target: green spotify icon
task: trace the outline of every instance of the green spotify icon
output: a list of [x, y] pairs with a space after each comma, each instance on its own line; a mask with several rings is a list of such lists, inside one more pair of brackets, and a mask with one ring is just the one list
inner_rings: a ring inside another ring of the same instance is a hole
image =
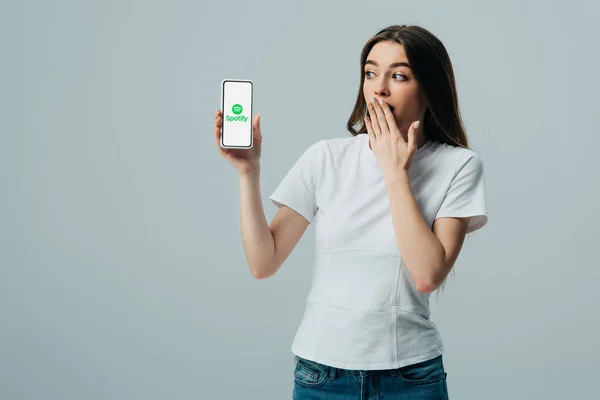
[[225, 117], [226, 121], [231, 122], [246, 122], [248, 118], [247, 116], [241, 115], [243, 111], [243, 108], [241, 104], [234, 104], [232, 107], [232, 111], [235, 116], [228, 115]]

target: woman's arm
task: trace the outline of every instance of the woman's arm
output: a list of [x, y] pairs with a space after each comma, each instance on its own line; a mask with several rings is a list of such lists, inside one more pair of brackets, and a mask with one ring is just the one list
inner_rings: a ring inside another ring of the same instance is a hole
[[287, 206], [282, 206], [277, 213], [269, 226], [266, 220], [261, 197], [260, 182], [260, 171], [256, 170], [245, 174], [240, 174], [240, 195], [241, 213], [240, 217], [242, 240], [249, 269], [254, 277], [258, 279], [264, 279], [274, 275], [293, 250], [310, 223], [301, 215]]
[[275, 249], [275, 245], [273, 236], [270, 230], [265, 216], [261, 197], [260, 180], [260, 169], [253, 170], [248, 173], [239, 173], [240, 185], [240, 220], [242, 240], [249, 269], [255, 278], [260, 279], [266, 275], [273, 269]]
[[429, 293], [437, 289], [449, 273], [457, 258], [462, 247], [468, 226], [469, 218], [441, 218], [435, 221], [432, 231], [420, 211], [411, 189], [407, 171], [400, 170], [386, 179], [386, 186], [389, 198], [393, 225], [398, 248], [414, 280], [417, 290], [423, 293]]

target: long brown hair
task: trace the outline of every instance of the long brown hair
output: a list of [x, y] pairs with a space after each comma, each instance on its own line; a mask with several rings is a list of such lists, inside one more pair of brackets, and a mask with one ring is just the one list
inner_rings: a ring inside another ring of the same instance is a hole
[[[402, 45], [416, 80], [427, 103], [422, 129], [429, 139], [458, 147], [468, 148], [468, 142], [459, 109], [453, 69], [449, 56], [442, 42], [428, 30], [418, 26], [393, 25], [379, 31], [376, 35], [367, 41], [362, 50], [360, 60], [360, 83], [357, 99], [353, 110], [347, 123], [347, 128], [354, 136], [367, 132], [363, 118], [367, 113], [367, 106], [363, 93], [363, 88], [365, 76], [364, 70], [367, 57], [374, 45], [382, 41], [392, 41]], [[359, 127], [354, 129], [358, 123]]]

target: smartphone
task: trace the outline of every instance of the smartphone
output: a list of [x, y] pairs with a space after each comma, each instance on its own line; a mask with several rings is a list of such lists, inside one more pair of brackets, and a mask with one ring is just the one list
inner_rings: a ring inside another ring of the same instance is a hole
[[220, 145], [224, 148], [231, 148], [248, 149], [252, 148], [253, 142], [253, 131], [252, 127], [253, 107], [253, 84], [251, 80], [224, 79], [221, 83], [221, 107], [222, 115], [221, 138]]

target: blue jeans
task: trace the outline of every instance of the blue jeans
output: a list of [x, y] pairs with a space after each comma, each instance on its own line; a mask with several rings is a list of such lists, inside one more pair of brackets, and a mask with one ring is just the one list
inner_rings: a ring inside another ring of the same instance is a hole
[[295, 363], [293, 396], [293, 400], [381, 400], [385, 399], [394, 400], [448, 400], [447, 375], [444, 369], [441, 355], [433, 359], [395, 369], [381, 370], [347, 370], [328, 366], [296, 356], [293, 358]]

